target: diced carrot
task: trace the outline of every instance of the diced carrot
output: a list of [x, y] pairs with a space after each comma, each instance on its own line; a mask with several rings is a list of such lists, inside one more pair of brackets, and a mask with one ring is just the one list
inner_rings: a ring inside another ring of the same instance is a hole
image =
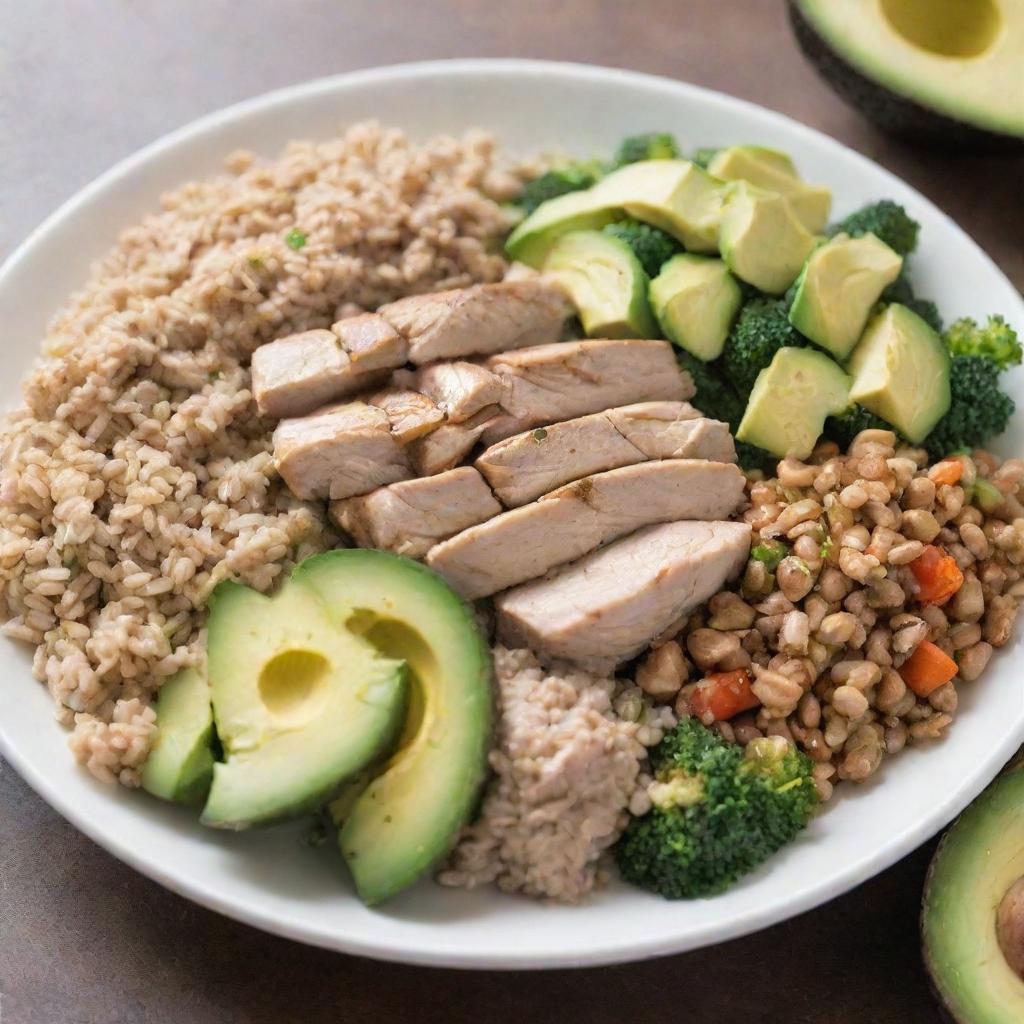
[[696, 686], [690, 697], [690, 707], [693, 715], [705, 720], [708, 713], [717, 721], [729, 719], [742, 712], [757, 707], [761, 703], [752, 691], [750, 674], [745, 668], [737, 670], [710, 674]]
[[937, 463], [929, 470], [928, 475], [933, 482], [940, 485], [953, 485], [959, 482], [964, 472], [964, 465], [962, 460], [955, 458], [946, 458]]
[[954, 558], [935, 545], [927, 545], [921, 555], [910, 563], [910, 568], [918, 584], [917, 598], [921, 603], [941, 605], [950, 599], [960, 588], [964, 581], [964, 576]]
[[922, 641], [911, 656], [899, 669], [900, 674], [908, 687], [918, 696], [925, 697], [944, 684], [954, 678], [958, 670], [956, 662], [931, 641]]

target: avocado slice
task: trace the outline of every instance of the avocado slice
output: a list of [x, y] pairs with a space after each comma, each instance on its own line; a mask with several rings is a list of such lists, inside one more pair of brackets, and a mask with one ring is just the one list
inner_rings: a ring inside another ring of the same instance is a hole
[[940, 336], [919, 316], [903, 305], [893, 303], [870, 321], [851, 357], [848, 368], [853, 378], [850, 398], [893, 425], [908, 441], [920, 444], [950, 407], [950, 356]]
[[733, 320], [742, 302], [741, 288], [721, 260], [692, 254], [680, 254], [667, 261], [658, 275], [651, 282], [649, 291], [651, 306], [665, 336], [677, 345], [704, 361], [713, 360], [721, 354]]
[[952, 1019], [960, 1024], [1015, 1024], [1024, 1019], [1024, 831], [1024, 767], [1017, 766], [998, 778], [961, 816], [947, 832], [933, 858], [925, 885], [921, 922], [924, 959], [936, 989]]
[[336, 624], [316, 590], [293, 576], [273, 598], [229, 580], [219, 584], [209, 600], [208, 667], [215, 721], [227, 760], [214, 766], [213, 782], [201, 820], [207, 825], [236, 829], [298, 815], [317, 807], [344, 782], [380, 755], [394, 741], [403, 720], [407, 694], [406, 669], [402, 660], [384, 655], [364, 637]]
[[488, 648], [471, 611], [439, 576], [421, 564], [380, 551], [341, 549], [306, 559], [295, 571], [294, 577], [320, 593], [336, 625], [358, 633], [389, 655], [403, 659], [409, 665], [412, 687], [408, 720], [397, 748], [367, 788], [350, 800], [339, 834], [339, 844], [363, 902], [373, 905], [394, 895], [428, 872], [451, 849], [459, 829], [475, 809], [486, 774], [492, 722], [491, 666]]
[[785, 196], [793, 212], [807, 230], [813, 234], [821, 233], [826, 226], [831, 208], [832, 194], [826, 187], [810, 185], [802, 181], [791, 158], [783, 152], [766, 147], [751, 145], [738, 145], [719, 150], [708, 164], [708, 172], [718, 178], [728, 181], [742, 180], [769, 191], [773, 191]]
[[955, 150], [1024, 152], [1024, 104], [1021, 100], [1021, 55], [1024, 50], [1024, 5], [996, 0], [882, 0], [872, 3], [838, 2], [834, 0], [790, 0], [790, 16], [798, 39], [806, 55], [842, 98], [884, 129], [918, 141]]
[[790, 456], [801, 459], [810, 455], [821, 433], [827, 416], [840, 412], [849, 405], [850, 379], [837, 364], [825, 354], [809, 348], [784, 347], [778, 350], [769, 365], [757, 377], [744, 414], [736, 433], [737, 440], [755, 445], [780, 458]]
[[202, 802], [209, 790], [214, 768], [213, 740], [214, 736], [210, 689], [207, 678], [194, 668], [188, 667], [180, 670], [164, 682], [160, 689], [156, 705], [158, 733], [142, 772], [141, 787], [153, 795], [169, 801], [187, 804]]
[[579, 230], [599, 229], [621, 217], [621, 212], [607, 206], [601, 197], [595, 197], [593, 187], [559, 196], [543, 203], [514, 229], [506, 241], [505, 251], [508, 257], [538, 269], [542, 267], [551, 248], [562, 235]]
[[872, 311], [885, 288], [899, 276], [903, 263], [902, 257], [874, 235], [869, 233], [855, 239], [840, 233], [812, 252], [798, 279], [788, 319], [798, 331], [842, 361], [848, 357], [863, 332]]
[[612, 338], [658, 338], [659, 332], [648, 302], [649, 279], [629, 245], [621, 239], [599, 231], [576, 231], [562, 236], [553, 245], [543, 266], [544, 275], [561, 286], [570, 298], [589, 337]]
[[719, 247], [723, 260], [736, 276], [764, 292], [777, 295], [784, 293], [796, 278], [815, 243], [815, 239], [797, 219], [784, 197], [743, 182], [736, 182], [730, 186], [730, 194], [722, 212], [719, 233]]
[[609, 207], [624, 209], [629, 216], [660, 228], [680, 241], [687, 250], [700, 253], [716, 253], [718, 227], [728, 187], [689, 160], [658, 159], [630, 164], [608, 175], [592, 188], [594, 196]]

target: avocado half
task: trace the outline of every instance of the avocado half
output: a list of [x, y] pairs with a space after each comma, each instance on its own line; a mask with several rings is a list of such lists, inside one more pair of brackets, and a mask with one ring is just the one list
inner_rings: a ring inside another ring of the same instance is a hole
[[936, 851], [926, 880], [921, 921], [924, 960], [936, 991], [955, 1024], [1017, 1024], [1024, 1019], [1024, 766], [1017, 764], [1000, 777], [955, 821]]
[[791, 20], [800, 48], [839, 95], [884, 130], [924, 144], [946, 148], [969, 148], [976, 151], [1024, 153], [1024, 75], [1021, 55], [1024, 51], [1024, 4], [1002, 0], [788, 0]]

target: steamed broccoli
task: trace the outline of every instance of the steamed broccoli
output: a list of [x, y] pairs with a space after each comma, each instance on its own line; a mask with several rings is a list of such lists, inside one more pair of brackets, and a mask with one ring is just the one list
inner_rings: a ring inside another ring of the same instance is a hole
[[708, 147], [704, 147], [696, 150], [690, 158], [693, 163], [706, 170], [711, 162], [719, 151], [718, 148]]
[[568, 193], [585, 189], [596, 183], [603, 175], [605, 169], [596, 161], [580, 161], [550, 170], [529, 182], [524, 186], [518, 202], [527, 216], [544, 202]]
[[666, 260], [682, 250], [681, 245], [663, 230], [639, 222], [628, 220], [606, 226], [604, 232], [622, 240], [630, 247], [648, 276], [654, 278]]
[[655, 779], [648, 790], [654, 807], [644, 816], [632, 819], [614, 851], [623, 879], [671, 899], [703, 897], [722, 892], [794, 838], [806, 825], [820, 800], [813, 780], [811, 759], [776, 736], [753, 740], [745, 749], [729, 743], [694, 719], [683, 720], [650, 755]]
[[742, 308], [726, 342], [721, 359], [727, 376], [743, 397], [748, 395], [760, 371], [769, 365], [777, 351], [784, 347], [805, 347], [807, 342], [790, 323], [782, 299], [758, 298], [749, 302]]
[[920, 225], [908, 215], [903, 207], [890, 200], [882, 200], [857, 210], [829, 229], [829, 234], [833, 235], [842, 232], [856, 238], [870, 231], [901, 256], [906, 256], [915, 249]]
[[681, 367], [693, 377], [696, 392], [691, 401], [694, 406], [709, 417], [727, 422], [734, 433], [745, 411], [745, 401], [735, 390], [717, 371], [716, 366], [701, 361], [685, 350], [678, 350], [677, 359]]
[[924, 445], [933, 459], [939, 459], [959, 449], [978, 447], [1004, 430], [1015, 409], [1015, 402], [999, 388], [999, 366], [987, 357], [979, 355], [954, 355], [951, 364], [951, 404], [948, 411], [925, 440]]
[[945, 335], [947, 346], [954, 356], [980, 356], [992, 361], [1001, 371], [1022, 362], [1022, 347], [1014, 329], [1000, 315], [991, 315], [983, 328], [970, 318], [962, 318], [953, 323]]
[[841, 414], [827, 418], [824, 427], [823, 436], [828, 439], [834, 441], [845, 451], [859, 432], [870, 429], [888, 430], [896, 432], [894, 427], [862, 406], [854, 404]]
[[904, 267], [900, 274], [883, 292], [880, 298], [880, 304], [900, 303], [910, 309], [933, 328], [938, 334], [943, 332], [943, 323], [942, 318], [935, 303], [929, 300], [916, 297], [913, 287]]
[[680, 157], [680, 151], [677, 141], [671, 133], [660, 132], [642, 134], [625, 138], [620, 145], [614, 157], [613, 166], [617, 168], [640, 161], [659, 159], [672, 159]]

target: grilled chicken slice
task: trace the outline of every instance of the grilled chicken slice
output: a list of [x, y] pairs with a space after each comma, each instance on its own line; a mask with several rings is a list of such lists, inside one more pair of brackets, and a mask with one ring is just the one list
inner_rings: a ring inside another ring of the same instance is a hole
[[506, 507], [517, 507], [565, 483], [592, 474], [653, 459], [691, 458], [725, 462], [735, 461], [734, 444], [726, 424], [705, 418], [686, 402], [648, 402], [613, 409], [518, 434], [489, 447], [474, 462]]
[[444, 424], [425, 436], [413, 441], [408, 447], [408, 456], [418, 476], [431, 476], [453, 468], [465, 459], [473, 449], [487, 425], [499, 411], [498, 407], [492, 406], [482, 410], [469, 420], [458, 424]]
[[501, 379], [481, 365], [462, 361], [433, 363], [422, 368], [416, 375], [416, 385], [421, 392], [434, 401], [445, 414], [448, 422], [455, 424], [464, 422], [487, 407], [500, 403], [503, 392]]
[[495, 355], [484, 364], [502, 379], [505, 389], [501, 404], [507, 412], [490, 423], [482, 436], [488, 445], [536, 426], [547, 425], [629, 403], [658, 400], [681, 401], [694, 394], [693, 380], [678, 367], [671, 344], [659, 340], [602, 339], [551, 344]]
[[587, 477], [549, 493], [537, 501], [502, 514], [458, 534], [430, 549], [426, 562], [439, 573], [467, 600], [484, 597], [546, 573], [551, 568], [574, 560], [608, 542], [649, 524], [688, 519], [710, 520], [727, 518], [743, 499], [744, 475], [735, 465], [697, 460], [650, 461]]
[[728, 579], [740, 571], [748, 554], [751, 530], [747, 524], [726, 522], [676, 522], [645, 528], [548, 576], [515, 588], [495, 599], [499, 638], [509, 646], [530, 648], [544, 660], [568, 660], [602, 673], [639, 653], [675, 621], [717, 593]]
[[388, 370], [364, 365], [357, 368], [335, 334], [329, 330], [311, 330], [276, 340], [256, 349], [251, 360], [252, 388], [259, 411], [264, 415], [277, 418], [300, 416], [319, 408], [329, 401], [381, 384], [387, 379]]
[[398, 442], [405, 445], [427, 434], [444, 424], [444, 414], [431, 399], [417, 391], [402, 387], [393, 386], [369, 395], [364, 401], [381, 409], [388, 415], [392, 432]]
[[419, 365], [442, 359], [454, 359], [558, 341], [571, 308], [564, 294], [554, 286], [537, 277], [536, 279], [478, 285], [463, 289], [409, 297], [381, 307], [378, 311], [408, 343], [411, 361]]
[[303, 500], [331, 498], [340, 499], [367, 493], [377, 488], [412, 476], [404, 450], [391, 432], [388, 416], [382, 409], [359, 402], [327, 407], [309, 416], [282, 420], [273, 434], [274, 456], [278, 471], [294, 495]]
[[384, 549], [412, 558], [421, 558], [435, 544], [470, 526], [484, 521], [500, 513], [501, 507], [480, 474], [471, 467], [461, 467], [435, 476], [399, 482], [366, 495], [332, 503], [330, 511], [332, 517], [360, 546]]
[[408, 360], [408, 345], [383, 317], [370, 313], [347, 318], [337, 322], [332, 327], [333, 333], [338, 337], [356, 372], [383, 369], [392, 369], [402, 366]]

